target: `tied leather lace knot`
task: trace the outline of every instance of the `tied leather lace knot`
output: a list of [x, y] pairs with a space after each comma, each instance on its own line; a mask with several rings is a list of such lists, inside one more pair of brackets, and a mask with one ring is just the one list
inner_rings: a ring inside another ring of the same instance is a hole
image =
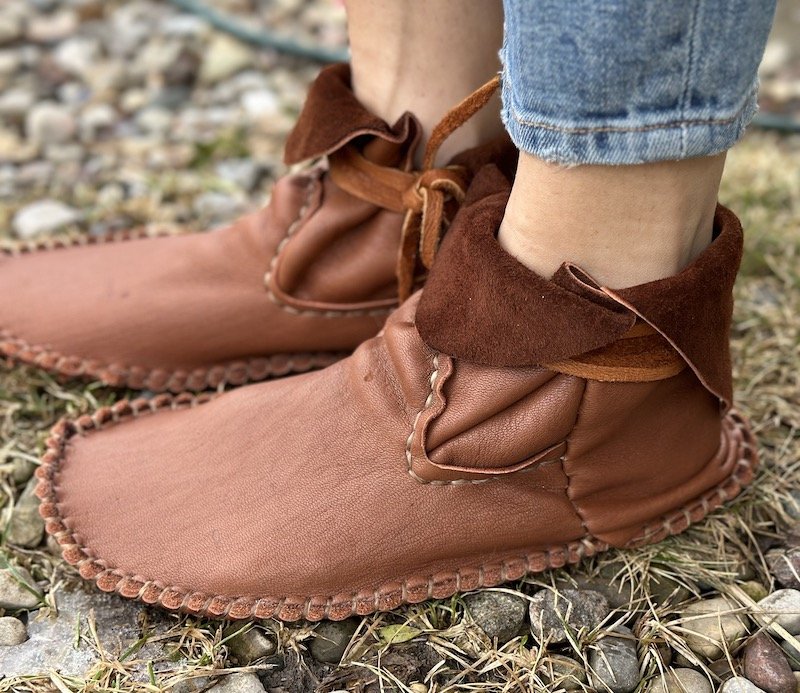
[[425, 269], [430, 269], [437, 253], [440, 241], [450, 222], [448, 206], [456, 207], [463, 202], [470, 181], [466, 167], [459, 166], [434, 167], [434, 163], [439, 150], [444, 141], [488, 102], [499, 86], [499, 77], [496, 76], [449, 111], [433, 130], [425, 148], [422, 165], [420, 171], [405, 171], [377, 164], [367, 159], [354, 144], [348, 144], [329, 155], [330, 175], [334, 183], [347, 192], [359, 198], [386, 209], [405, 214], [397, 262], [398, 295], [401, 302], [407, 299], [414, 289], [416, 269], [420, 262]]

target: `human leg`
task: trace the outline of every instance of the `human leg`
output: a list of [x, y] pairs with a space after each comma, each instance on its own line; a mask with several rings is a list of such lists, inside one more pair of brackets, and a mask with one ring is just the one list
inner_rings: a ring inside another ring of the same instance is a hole
[[[347, 0], [347, 6], [354, 93], [364, 105], [389, 123], [393, 122], [406, 111], [412, 111], [421, 122], [426, 136], [448, 110], [492, 77], [500, 69], [497, 53], [501, 43], [503, 28], [503, 9], [501, 0], [480, 0], [466, 3], [461, 0], [441, 0], [425, 4], [424, 12], [418, 0]], [[494, 101], [455, 133], [440, 150], [439, 163], [445, 163], [458, 152], [490, 140], [503, 132], [499, 116], [499, 101]]]
[[549, 277], [564, 260], [576, 261], [606, 285], [622, 287], [675, 274], [708, 246], [725, 152], [738, 139], [755, 111], [757, 71], [775, 5], [744, 0], [728, 3], [681, 0], [675, 3], [593, 2], [561, 3], [547, 0], [528, 5], [510, 0], [505, 5], [508, 34], [504, 46], [504, 123], [523, 154], [499, 236], [502, 245], [529, 267]]

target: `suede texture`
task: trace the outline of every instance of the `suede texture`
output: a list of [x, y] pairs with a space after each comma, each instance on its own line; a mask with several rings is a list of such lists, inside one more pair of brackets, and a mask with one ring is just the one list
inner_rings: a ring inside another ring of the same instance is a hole
[[420, 126], [410, 113], [404, 113], [393, 127], [368, 111], [358, 100], [352, 90], [350, 82], [350, 66], [343, 62], [323, 69], [310, 88], [305, 104], [295, 126], [287, 139], [284, 151], [284, 162], [289, 165], [330, 154], [347, 143], [363, 136], [376, 136], [388, 142], [399, 144], [407, 141]]
[[511, 186], [499, 169], [489, 166], [475, 177], [465, 205], [457, 216], [442, 245], [419, 306], [416, 325], [426, 344], [445, 354], [484, 365], [514, 367], [540, 365], [573, 357], [612, 344], [632, 328], [638, 318], [653, 326], [686, 361], [706, 388], [729, 407], [732, 397], [730, 359], [728, 339], [732, 312], [732, 288], [741, 258], [743, 237], [740, 224], [733, 213], [720, 206], [716, 211], [713, 243], [694, 261], [676, 276], [616, 291], [601, 286], [584, 271], [567, 262], [548, 280], [536, 274], [503, 250], [496, 238]]

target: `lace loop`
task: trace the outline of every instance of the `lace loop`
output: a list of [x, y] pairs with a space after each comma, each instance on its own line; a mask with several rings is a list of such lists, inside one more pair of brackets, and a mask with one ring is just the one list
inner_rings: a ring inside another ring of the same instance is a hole
[[364, 157], [354, 144], [348, 144], [329, 155], [330, 175], [335, 184], [354, 196], [391, 211], [405, 212], [397, 263], [398, 295], [402, 303], [413, 291], [418, 260], [428, 270], [432, 265], [442, 236], [449, 224], [448, 203], [455, 207], [463, 202], [469, 182], [468, 169], [460, 166], [433, 167], [440, 147], [449, 136], [487, 103], [499, 86], [499, 77], [496, 76], [448, 112], [433, 130], [426, 146], [421, 171], [405, 171], [373, 163]]

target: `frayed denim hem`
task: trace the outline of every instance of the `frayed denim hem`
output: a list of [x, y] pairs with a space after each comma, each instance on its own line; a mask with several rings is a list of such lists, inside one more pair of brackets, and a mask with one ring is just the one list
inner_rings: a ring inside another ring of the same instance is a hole
[[726, 118], [689, 118], [643, 124], [614, 124], [578, 126], [550, 122], [529, 114], [523, 116], [515, 112], [504, 89], [502, 115], [505, 127], [517, 148], [543, 160], [568, 166], [587, 164], [596, 165], [623, 165], [675, 160], [712, 155], [728, 150], [739, 140], [757, 111], [757, 82], [734, 115]]

